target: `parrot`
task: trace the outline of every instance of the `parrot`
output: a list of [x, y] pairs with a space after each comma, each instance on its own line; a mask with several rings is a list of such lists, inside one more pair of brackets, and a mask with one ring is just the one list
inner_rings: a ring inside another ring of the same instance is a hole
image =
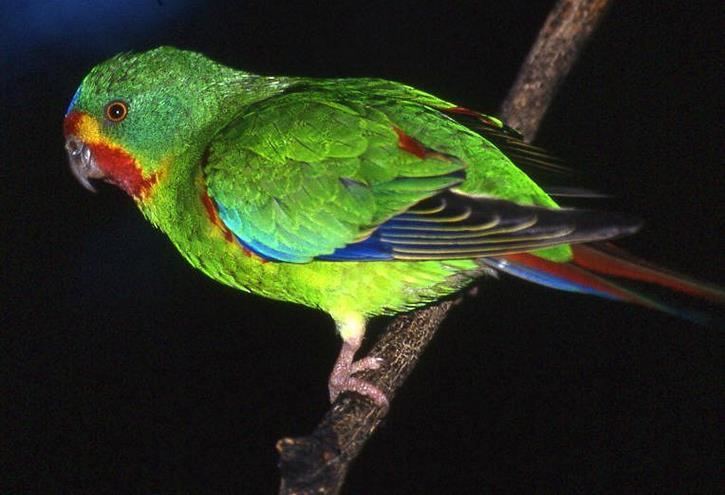
[[188, 263], [216, 281], [247, 293], [315, 308], [329, 314], [343, 343], [327, 382], [331, 402], [344, 392], [358, 393], [384, 409], [389, 403], [383, 389], [355, 375], [385, 364], [371, 356], [355, 360], [370, 318], [407, 312], [455, 294], [480, 277], [506, 274], [552, 288], [633, 303], [700, 321], [702, 314], [680, 309], [630, 286], [651, 285], [722, 304], [725, 300], [724, 290], [649, 264], [611, 244], [611, 240], [637, 232], [641, 220], [628, 214], [559, 205], [554, 198], [571, 190], [542, 187], [532, 177], [534, 170], [560, 170], [560, 162], [497, 118], [438, 98], [405, 84], [374, 78], [314, 78], [259, 75], [223, 65], [197, 52], [164, 46], [147, 51], [121, 53], [93, 67], [81, 82], [66, 111], [62, 125], [71, 172], [84, 187], [95, 192], [94, 182], [103, 180], [127, 192], [147, 220], [166, 235]]

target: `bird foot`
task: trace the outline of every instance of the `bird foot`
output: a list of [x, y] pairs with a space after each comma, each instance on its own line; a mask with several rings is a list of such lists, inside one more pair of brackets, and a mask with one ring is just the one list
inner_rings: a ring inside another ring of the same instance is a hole
[[368, 381], [352, 376], [354, 374], [362, 371], [379, 369], [383, 362], [381, 358], [367, 357], [353, 362], [353, 357], [360, 344], [360, 339], [352, 339], [348, 341], [344, 341], [340, 353], [331, 373], [328, 384], [331, 404], [340, 393], [348, 391], [355, 392], [368, 398], [379, 407], [387, 410], [389, 402], [385, 394], [380, 388]]

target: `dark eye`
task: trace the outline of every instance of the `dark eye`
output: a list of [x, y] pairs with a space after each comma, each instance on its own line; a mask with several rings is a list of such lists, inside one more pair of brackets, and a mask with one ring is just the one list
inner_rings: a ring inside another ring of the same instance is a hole
[[126, 103], [122, 101], [118, 100], [109, 103], [106, 107], [105, 111], [105, 115], [107, 119], [113, 122], [120, 122], [125, 119], [128, 113], [128, 107]]

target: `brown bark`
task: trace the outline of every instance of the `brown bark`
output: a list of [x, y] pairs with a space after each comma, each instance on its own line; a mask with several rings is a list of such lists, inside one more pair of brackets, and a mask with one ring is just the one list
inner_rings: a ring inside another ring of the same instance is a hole
[[[557, 89], [606, 11], [611, 0], [560, 0], [550, 13], [523, 65], [514, 84], [502, 106], [501, 116], [508, 124], [522, 132], [529, 141], [533, 138]], [[306, 437], [281, 439], [277, 444], [280, 457], [281, 484], [279, 493], [283, 495], [334, 494], [340, 491], [350, 465], [375, 430], [386, 413], [366, 399], [355, 394], [345, 393], [340, 396], [312, 434]], [[416, 365], [418, 359], [454, 303], [449, 300], [432, 306], [395, 318], [368, 355], [383, 359], [384, 364], [380, 370], [361, 373], [361, 377], [371, 381], [385, 391], [392, 404], [396, 392]]]
[[560, 0], [549, 14], [518, 74], [516, 79], [501, 107], [501, 118], [524, 135], [527, 141], [533, 140], [547, 110], [551, 103], [560, 84], [566, 76], [610, 5], [610, 0]]

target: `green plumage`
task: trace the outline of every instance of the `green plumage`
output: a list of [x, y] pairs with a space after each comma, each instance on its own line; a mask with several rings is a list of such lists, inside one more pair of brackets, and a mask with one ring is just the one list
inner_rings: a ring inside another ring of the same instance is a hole
[[[197, 54], [170, 48], [160, 48], [143, 54], [123, 54], [95, 67], [85, 79], [66, 119], [66, 134], [84, 139], [94, 154], [99, 177], [126, 186], [145, 216], [168, 236], [184, 257], [194, 266], [219, 282], [259, 295], [318, 308], [332, 315], [345, 341], [360, 339], [366, 318], [409, 310], [454, 292], [487, 270], [477, 259], [487, 255], [529, 251], [553, 261], [567, 261], [571, 255], [569, 243], [608, 238], [632, 229], [630, 222], [619, 229], [607, 218], [558, 208], [554, 201], [505, 155], [508, 151], [531, 163], [548, 159], [495, 119], [461, 108], [403, 84], [373, 79], [321, 80], [259, 76], [224, 67]], [[122, 122], [110, 122], [103, 112], [114, 99], [126, 103], [129, 113]], [[118, 158], [102, 161], [100, 145], [133, 158], [132, 167]]]

